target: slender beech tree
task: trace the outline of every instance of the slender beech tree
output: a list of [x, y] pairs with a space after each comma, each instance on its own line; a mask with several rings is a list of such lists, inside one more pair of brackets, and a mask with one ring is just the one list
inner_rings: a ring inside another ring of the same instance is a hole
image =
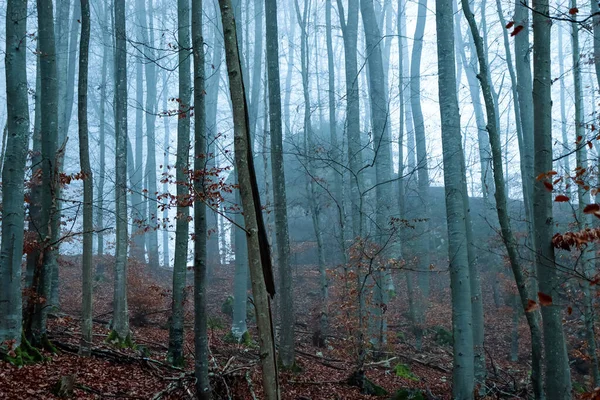
[[78, 118], [79, 140], [80, 166], [83, 176], [84, 196], [83, 203], [83, 223], [82, 300], [82, 337], [80, 347], [80, 354], [87, 356], [91, 355], [92, 336], [92, 266], [93, 244], [93, 181], [89, 153], [87, 106], [88, 76], [90, 29], [90, 9], [89, 0], [81, 0], [81, 34], [79, 62], [78, 99]]
[[196, 379], [196, 390], [199, 399], [206, 400], [211, 399], [211, 390], [208, 371], [209, 365], [209, 359], [207, 325], [208, 316], [206, 292], [207, 260], [207, 230], [206, 211], [204, 191], [206, 164], [206, 126], [205, 103], [205, 69], [202, 10], [203, 0], [192, 0], [192, 26], [191, 24], [194, 73], [194, 136], [195, 140], [194, 155], [194, 178], [193, 182], [194, 194], [194, 328], [195, 360], [194, 367]]
[[[368, 59], [368, 69], [370, 94], [371, 120], [371, 128], [373, 137], [376, 193], [376, 241], [381, 248], [389, 252], [385, 247], [390, 243], [393, 251], [395, 239], [390, 239], [390, 235], [396, 235], [389, 231], [391, 216], [396, 214], [393, 210], [394, 206], [393, 201], [391, 176], [392, 176], [391, 139], [390, 137], [388, 103], [381, 45], [381, 34], [378, 28], [372, 0], [361, 0], [360, 4], [365, 36]], [[382, 311], [388, 304], [388, 295], [385, 286], [386, 272], [378, 269], [373, 275], [375, 282], [375, 318], [377, 326], [376, 344], [379, 351], [387, 335], [387, 322], [386, 317]], [[396, 257], [397, 253], [390, 256]]]
[[[533, 118], [533, 100], [532, 96], [533, 88], [532, 83], [530, 33], [530, 20], [529, 16], [528, 1], [521, 1], [515, 2], [515, 9], [514, 18], [515, 26], [523, 26], [522, 30], [514, 37], [515, 55], [515, 65], [519, 106], [521, 115], [521, 121], [523, 137], [523, 146], [520, 150], [520, 157], [523, 159], [524, 169], [526, 173], [522, 178], [524, 191], [523, 195], [525, 210], [525, 216], [528, 223], [528, 243], [530, 248], [533, 248], [533, 191], [534, 173], [533, 169], [534, 155], [534, 148], [533, 131], [534, 127]], [[537, 284], [536, 280], [530, 280], [532, 294], [537, 292]]]
[[114, 75], [115, 81], [115, 139], [116, 143], [115, 150], [115, 191], [116, 213], [116, 235], [115, 268], [114, 276], [115, 282], [113, 305], [113, 314], [112, 331], [109, 339], [122, 345], [130, 342], [127, 290], [128, 243], [127, 194], [127, 144], [128, 140], [127, 125], [127, 65], [125, 0], [114, 0], [115, 65]]
[[102, 258], [104, 254], [104, 235], [103, 231], [104, 223], [104, 191], [106, 168], [106, 151], [105, 147], [106, 141], [107, 117], [106, 109], [107, 103], [108, 70], [109, 58], [109, 52], [112, 47], [110, 41], [109, 32], [109, 16], [111, 16], [110, 4], [107, 2], [103, 2], [103, 22], [101, 26], [102, 32], [102, 40], [103, 50], [101, 72], [99, 115], [99, 168], [96, 176], [97, 188], [97, 194], [96, 227], [98, 231], [97, 236], [97, 254], [99, 258], [97, 272], [97, 276], [103, 276], [104, 270], [104, 264]]
[[271, 139], [271, 157], [276, 240], [277, 260], [279, 268], [281, 328], [279, 350], [279, 357], [284, 368], [292, 368], [294, 364], [294, 312], [292, 278], [292, 273], [289, 255], [290, 250], [288, 228], [286, 190], [284, 168], [281, 105], [281, 97], [279, 63], [277, 4], [277, 0], [265, 0], [266, 34], [266, 50], [269, 94], [269, 124]]
[[24, 209], [23, 205], [24, 191], [24, 175], [29, 139], [29, 126], [28, 91], [26, 61], [27, 47], [27, 28], [26, 24], [28, 12], [26, 0], [8, 0], [6, 11], [6, 43], [5, 52], [6, 96], [12, 100], [7, 103], [7, 138], [4, 162], [2, 166], [2, 238], [0, 251], [0, 343], [15, 340], [15, 347], [20, 345], [22, 332], [21, 262], [23, 257], [24, 225]]
[[55, 247], [59, 229], [57, 204], [58, 186], [57, 174], [60, 170], [57, 144], [58, 130], [58, 89], [56, 67], [56, 59], [53, 12], [53, 0], [37, 0], [38, 16], [38, 47], [40, 54], [41, 92], [40, 96], [41, 106], [41, 175], [42, 175], [40, 192], [41, 206], [38, 233], [42, 253], [36, 264], [35, 269], [32, 288], [36, 295], [29, 297], [26, 314], [25, 329], [26, 336], [33, 345], [38, 346], [46, 342], [46, 321], [50, 302], [52, 273], [56, 263], [56, 252]]
[[362, 210], [362, 200], [361, 196], [362, 184], [361, 169], [363, 165], [360, 129], [360, 107], [358, 80], [357, 52], [358, 30], [359, 0], [348, 0], [347, 19], [346, 18], [343, 5], [341, 0], [337, 0], [338, 10], [344, 43], [345, 65], [346, 103], [346, 122], [348, 161], [350, 177], [350, 213], [352, 220], [352, 234], [355, 238], [363, 235], [364, 227], [364, 218]]
[[[579, 37], [579, 24], [572, 17], [571, 28], [571, 38], [573, 73], [573, 81], [575, 112], [575, 141], [577, 145], [576, 154], [577, 168], [582, 171], [588, 171], [587, 149], [585, 136], [585, 126], [582, 85], [582, 78]], [[594, 302], [591, 296], [589, 283], [588, 279], [593, 279], [594, 273], [594, 265], [593, 261], [595, 246], [590, 249], [585, 248], [581, 250], [580, 261], [583, 273], [587, 279], [581, 282], [581, 288], [583, 295], [585, 333], [587, 342], [587, 350], [591, 363], [591, 374], [595, 387], [600, 383], [600, 373], [598, 364], [597, 347], [594, 326]], [[581, 184], [577, 184], [578, 205], [577, 210], [577, 219], [579, 231], [592, 227], [591, 215], [584, 213], [584, 209], [590, 201], [590, 192]], [[571, 0], [569, 9], [577, 9], [577, 0]]]
[[[418, 5], [417, 20], [412, 51], [410, 70], [410, 100], [414, 125], [414, 131], [416, 147], [418, 186], [418, 192], [420, 204], [414, 204], [413, 207], [418, 207], [419, 211], [415, 213], [415, 218], [428, 218], [429, 185], [428, 159], [426, 150], [425, 127], [421, 103], [421, 62], [427, 10], [427, 0], [419, 0]], [[429, 252], [429, 236], [427, 222], [420, 222], [418, 225], [420, 237], [417, 244], [419, 261], [417, 274], [418, 294], [415, 298], [415, 312], [414, 329], [417, 347], [421, 349], [424, 319], [429, 295], [429, 267], [430, 263]], [[408, 147], [411, 148], [412, 142]]]
[[[256, 312], [261, 359], [264, 394], [265, 400], [280, 400], [280, 393], [269, 294], [274, 295], [274, 288], [271, 270], [268, 243], [263, 241], [261, 251], [259, 235], [264, 235], [262, 240], [266, 240], [266, 234], [261, 223], [260, 202], [253, 165], [252, 152], [250, 146], [250, 135], [248, 111], [242, 74], [242, 69], [237, 45], [236, 30], [236, 25], [230, 0], [219, 0], [221, 12], [224, 37], [230, 94], [233, 112], [234, 130], [234, 146], [235, 160], [244, 214], [244, 219], [253, 295]], [[271, 293], [266, 292], [271, 289]]]
[[[571, 385], [570, 370], [562, 322], [559, 291], [561, 277], [555, 262], [555, 254], [551, 239], [553, 234], [552, 195], [545, 186], [545, 179], [539, 179], [535, 181], [533, 193], [533, 210], [535, 257], [540, 292], [552, 298], [554, 303], [541, 308], [543, 327], [545, 360], [546, 394], [549, 400], [571, 399]], [[535, 152], [534, 159], [534, 176], [543, 176], [552, 170], [552, 111], [551, 88], [552, 81], [551, 70], [551, 21], [549, 15], [549, 0], [533, 0], [533, 68], [534, 72], [533, 87], [534, 143]], [[527, 33], [522, 31], [518, 36]]]
[[471, 295], [467, 232], [465, 209], [465, 188], [464, 159], [460, 127], [460, 118], [456, 88], [455, 56], [452, 0], [436, 0], [436, 14], [439, 98], [441, 119], [447, 227], [448, 231], [448, 253], [450, 264], [450, 272], [452, 299], [453, 348], [454, 360], [452, 398], [459, 400], [473, 398], [474, 384], [474, 348], [473, 344]]
[[[169, 234], [168, 224], [169, 218], [169, 212], [167, 207], [165, 207], [162, 214], [162, 219], [164, 226], [162, 238], [163, 262], [163, 267], [167, 269], [170, 265]], [[168, 116], [163, 118], [164, 132], [164, 143], [163, 166], [163, 174], [168, 175], [170, 170], [169, 157], [170, 135], [170, 119]], [[168, 110], [168, 97], [169, 93], [168, 88], [168, 80], [167, 71], [163, 70], [162, 76], [163, 98], [163, 110]], [[163, 185], [163, 193], [168, 193], [168, 180], [165, 179]]]
[[[507, 250], [513, 273], [518, 289], [523, 309], [527, 310], [529, 298], [529, 293], [517, 249], [516, 240], [512, 231], [508, 214], [506, 186], [502, 165], [502, 153], [496, 106], [493, 97], [487, 61], [484, 52], [484, 44], [480, 34], [473, 14], [470, 9], [468, 0], [462, 0], [463, 11], [469, 24], [479, 62], [479, 77], [486, 110], [487, 122], [487, 130], [491, 146], [496, 208], [500, 225], [502, 238]], [[541, 397], [541, 374], [539, 369], [541, 334], [539, 327], [538, 317], [536, 311], [526, 312], [532, 339], [532, 381], [536, 398]]]
[[176, 176], [177, 192], [177, 211], [174, 264], [173, 271], [173, 296], [170, 322], [169, 345], [168, 357], [170, 362], [176, 366], [183, 366], [184, 360], [183, 344], [184, 338], [184, 308], [189, 236], [189, 198], [190, 194], [188, 170], [189, 166], [191, 92], [190, 47], [190, 0], [178, 0], [177, 6], [178, 34], [178, 58], [179, 82], [177, 142]]

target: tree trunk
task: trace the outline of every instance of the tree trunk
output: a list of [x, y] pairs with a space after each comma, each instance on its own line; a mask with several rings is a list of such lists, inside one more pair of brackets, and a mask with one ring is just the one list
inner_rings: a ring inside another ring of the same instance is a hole
[[[502, 165], [502, 152], [496, 114], [497, 112], [493, 97], [487, 64], [484, 53], [484, 46], [473, 15], [467, 0], [462, 0], [463, 11], [469, 24], [474, 43], [479, 61], [479, 78], [486, 108], [487, 120], [487, 128], [492, 154], [493, 172], [495, 187], [495, 199], [502, 238], [504, 242], [519, 291], [523, 308], [526, 310], [528, 306], [529, 294], [526, 287], [527, 284], [525, 280], [517, 251], [516, 241], [511, 228], [508, 214], [506, 188]], [[541, 377], [539, 369], [541, 357], [538, 351], [541, 338], [537, 313], [533, 312], [526, 313], [532, 336], [532, 381], [536, 395], [540, 387]]]
[[[146, 223], [150, 225], [150, 229], [146, 234], [148, 238], [148, 244], [147, 248], [149, 265], [150, 269], [154, 271], [158, 270], [159, 266], [158, 237], [158, 219], [157, 194], [156, 141], [155, 129], [156, 125], [157, 103], [157, 73], [155, 64], [152, 62], [146, 62], [145, 66], [146, 82], [146, 125], [147, 145], [146, 174], [148, 182], [147, 188], [148, 204], [148, 218]], [[146, 58], [152, 60], [155, 58], [154, 53], [151, 49], [155, 42], [153, 21], [154, 17], [153, 10], [153, 1], [150, 0], [148, 6], [148, 27], [142, 31], [151, 33], [148, 38], [150, 45], [146, 47], [147, 51]]]
[[202, 9], [203, 0], [192, 0], [192, 38], [194, 69], [194, 128], [195, 146], [194, 169], [194, 289], [194, 330], [196, 393], [199, 399], [208, 400], [212, 398], [209, 377], [209, 357], [207, 327], [208, 314], [206, 293], [207, 251], [207, 230], [204, 185], [204, 172], [206, 168], [206, 126], [204, 81], [205, 77], [205, 70]]
[[[533, 33], [534, 37], [533, 52], [534, 63], [533, 98], [534, 130], [535, 166], [534, 175], [545, 174], [552, 170], [552, 144], [551, 53], [550, 47], [551, 33], [551, 22], [548, 18], [549, 8], [548, 0], [533, 0]], [[534, 241], [539, 290], [558, 302], [561, 277], [555, 263], [555, 255], [551, 240], [553, 234], [552, 195], [545, 187], [545, 179], [540, 179], [535, 182], [533, 194], [534, 212], [533, 217], [535, 233]], [[559, 305], [553, 304], [541, 308], [543, 321], [547, 399], [552, 400], [571, 399], [571, 383], [569, 363], [562, 324], [561, 309]], [[522, 31], [518, 36], [527, 33]]]
[[24, 176], [29, 140], [29, 121], [27, 72], [26, 65], [27, 44], [26, 37], [27, 28], [26, 24], [28, 12], [27, 1], [21, 0], [8, 0], [6, 11], [6, 45], [5, 50], [6, 96], [12, 100], [7, 103], [7, 126], [8, 136], [2, 172], [2, 235], [0, 259], [0, 342], [15, 340], [15, 347], [20, 346], [22, 327], [21, 262], [23, 257], [24, 213], [23, 201], [24, 195]]
[[[374, 161], [376, 178], [376, 221], [377, 229], [376, 236], [378, 245], [391, 257], [397, 257], [395, 246], [395, 232], [389, 229], [391, 218], [395, 214], [393, 201], [391, 177], [392, 173], [391, 142], [388, 120], [389, 116], [388, 111], [386, 87], [382, 53], [380, 44], [381, 40], [381, 34], [377, 25], [372, 0], [361, 0], [361, 10], [368, 56], [371, 108], [371, 127], [373, 136], [375, 155]], [[379, 269], [374, 275], [375, 283], [375, 317], [377, 325], [376, 349], [381, 351], [381, 346], [385, 344], [387, 333], [387, 319], [382, 310], [387, 306], [388, 296], [385, 279], [388, 273]], [[385, 249], [386, 245], [391, 248]]]
[[352, 218], [352, 234], [354, 238], [362, 236], [364, 232], [364, 216], [362, 210], [362, 181], [361, 170], [363, 166], [360, 127], [360, 114], [357, 57], [359, 0], [348, 0], [348, 15], [346, 20], [341, 0], [337, 0], [344, 43], [345, 61], [346, 105], [346, 123], [349, 171], [350, 177], [350, 214]]
[[97, 249], [98, 261], [97, 276], [101, 278], [104, 274], [104, 266], [102, 258], [104, 254], [104, 235], [103, 231], [104, 223], [104, 190], [106, 169], [106, 165], [105, 161], [106, 157], [105, 142], [107, 121], [106, 120], [107, 88], [108, 82], [107, 78], [109, 58], [109, 49], [112, 48], [108, 32], [108, 19], [111, 14], [109, 5], [105, 3], [104, 8], [104, 33], [102, 38], [103, 48], [100, 93], [99, 137], [99, 168], [96, 181], [98, 185], [96, 220], [96, 226], [98, 230], [97, 237]]
[[450, 0], [436, 0], [436, 14], [439, 91], [444, 169], [444, 185], [446, 197], [446, 206], [448, 237], [448, 254], [450, 262], [450, 272], [452, 300], [453, 351], [454, 357], [453, 380], [453, 399], [473, 399], [474, 383], [474, 361], [472, 321], [471, 289], [470, 285], [468, 247], [465, 208], [465, 188], [464, 159], [460, 128], [460, 119], [456, 86], [453, 28], [453, 8]]
[[[222, 16], [231, 101], [233, 106], [235, 163], [238, 171], [240, 191], [244, 213], [245, 228], [248, 241], [248, 251], [252, 286], [258, 326], [263, 380], [264, 395], [267, 400], [278, 400], [280, 396], [272, 321], [270, 307], [265, 278], [271, 275], [268, 252], [268, 243], [263, 242], [263, 251], [259, 247], [259, 235], [265, 235], [258, 228], [265, 229], [259, 221], [263, 216], [259, 213], [260, 201], [253, 167], [252, 152], [249, 146], [249, 120], [236, 37], [236, 27], [230, 0], [219, 0]], [[273, 291], [272, 280], [269, 285]], [[270, 10], [268, 1], [266, 10]]]
[[[426, 20], [427, 0], [419, 0], [418, 7], [417, 22], [415, 30], [410, 69], [410, 100], [414, 125], [414, 131], [416, 143], [417, 169], [418, 176], [419, 212], [415, 213], [414, 218], [428, 218], [429, 179], [424, 120], [421, 105], [421, 87], [420, 83], [421, 75], [421, 58]], [[429, 252], [430, 239], [429, 238], [427, 222], [419, 222], [417, 230], [418, 238], [417, 248], [418, 260], [418, 270], [417, 274], [418, 292], [415, 301], [415, 324], [416, 344], [419, 349], [422, 343], [423, 328], [429, 294], [429, 267], [430, 263]]]
[[121, 344], [127, 343], [130, 339], [127, 294], [128, 235], [127, 202], [127, 144], [128, 140], [127, 125], [127, 73], [126, 68], [127, 64], [125, 4], [125, 0], [114, 0], [115, 36], [116, 40], [115, 59], [115, 137], [116, 144], [115, 151], [115, 187], [116, 217], [115, 286], [113, 304], [113, 313], [112, 336]]
[[178, 0], [178, 41], [179, 45], [178, 58], [179, 80], [177, 146], [176, 174], [177, 190], [177, 213], [175, 247], [175, 255], [173, 271], [173, 293], [169, 340], [169, 348], [168, 355], [170, 363], [175, 366], [184, 366], [184, 358], [183, 344], [184, 338], [184, 309], [189, 237], [189, 202], [190, 190], [188, 186], [189, 178], [188, 174], [189, 164], [191, 92], [189, 51], [190, 47], [190, 0]]
[[291, 368], [294, 364], [294, 324], [295, 320], [293, 298], [292, 274], [289, 256], [289, 242], [286, 192], [282, 141], [281, 98], [279, 63], [277, 10], [277, 0], [265, 0], [268, 81], [269, 91], [269, 117], [271, 140], [271, 158], [276, 239], [277, 259], [279, 267], [281, 327], [279, 354], [283, 368]]
[[93, 245], [93, 181], [89, 153], [87, 109], [88, 73], [90, 30], [90, 6], [88, 0], [81, 0], [81, 35], [79, 63], [78, 102], [78, 119], [80, 163], [81, 171], [84, 177], [83, 210], [83, 224], [82, 299], [82, 338], [80, 344], [80, 353], [85, 356], [91, 356], [92, 334], [92, 267]]
[[[170, 257], [169, 224], [169, 207], [164, 207], [162, 215], [163, 226], [162, 239], [163, 261], [163, 268], [169, 268], [170, 264]], [[170, 139], [170, 118], [166, 116], [163, 117], [164, 131], [164, 145], [163, 174], [163, 178], [170, 173], [169, 155]], [[169, 93], [168, 88], [168, 82], [167, 71], [163, 70], [162, 78], [163, 96], [163, 110], [168, 110], [168, 97]], [[162, 189], [163, 193], [168, 193], [169, 189], [168, 180], [165, 179]]]
[[[580, 49], [579, 40], [579, 24], [573, 19], [571, 26], [571, 39], [573, 70], [573, 83], [575, 110], [575, 142], [577, 147], [576, 156], [576, 168], [581, 171], [588, 171], [587, 150], [585, 145], [585, 120], [583, 102]], [[594, 301], [591, 295], [589, 281], [595, 274], [594, 267], [595, 245], [590, 249], [582, 248], [580, 260], [585, 279], [581, 284], [583, 294], [584, 312], [584, 322], [587, 345], [587, 350], [591, 365], [591, 374], [595, 387], [600, 383], [600, 373], [598, 364], [597, 347], [594, 329]], [[578, 205], [577, 212], [578, 229], [581, 231], [592, 227], [591, 215], [583, 213], [584, 209], [590, 202], [590, 194], [583, 184], [577, 184]], [[577, 9], [577, 0], [570, 0], [570, 9]]]
[[[51, 0], [37, 0], [38, 14], [38, 38], [40, 57], [41, 89], [41, 131], [42, 149], [41, 169], [42, 173], [40, 193], [41, 203], [39, 233], [41, 248], [41, 254], [37, 261], [33, 278], [32, 289], [37, 295], [29, 298], [26, 314], [25, 330], [28, 340], [35, 346], [39, 346], [45, 341], [46, 331], [46, 320], [51, 300], [51, 286], [52, 272], [56, 265], [56, 252], [53, 247], [58, 237], [59, 228], [57, 206], [57, 175], [60, 170], [58, 163], [57, 145], [58, 125], [58, 89], [56, 69], [56, 56], [54, 36], [53, 6]], [[47, 300], [40, 302], [34, 300], [40, 296]]]

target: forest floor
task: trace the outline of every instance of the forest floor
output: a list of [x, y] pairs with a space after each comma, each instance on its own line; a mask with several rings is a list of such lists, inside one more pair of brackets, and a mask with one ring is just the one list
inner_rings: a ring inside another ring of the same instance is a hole
[[[73, 399], [192, 399], [194, 395], [193, 359], [192, 305], [187, 303], [186, 330], [187, 367], [182, 370], [169, 367], [165, 359], [169, 336], [167, 316], [170, 298], [169, 280], [150, 277], [140, 265], [131, 265], [129, 275], [129, 302], [132, 334], [137, 349], [118, 350], [106, 343], [111, 306], [112, 280], [108, 267], [105, 279], [96, 283], [94, 298], [94, 351], [91, 358], [77, 356], [80, 333], [79, 315], [81, 298], [79, 261], [62, 259], [61, 264], [61, 312], [49, 319], [49, 337], [59, 350], [57, 354], [46, 353], [47, 362], [18, 367], [0, 361], [0, 399], [54, 399], [53, 388], [62, 377], [70, 377], [74, 390]], [[330, 311], [331, 334], [323, 348], [314, 347], [312, 339], [320, 309], [318, 303], [318, 274], [314, 266], [294, 267], [296, 310], [296, 359], [301, 372], [281, 372], [282, 398], [291, 400], [328, 399], [390, 399], [399, 390], [406, 389], [408, 396], [396, 398], [451, 399], [452, 347], [444, 333], [451, 330], [451, 313], [449, 290], [441, 281], [432, 283], [431, 297], [422, 349], [416, 350], [408, 316], [405, 280], [399, 280], [395, 295], [386, 310], [389, 330], [388, 342], [378, 359], [368, 358], [364, 370], [369, 379], [386, 390], [390, 395], [378, 397], [363, 394], [347, 380], [354, 370], [355, 344], [347, 330], [351, 323], [331, 310], [343, 310], [343, 304], [333, 302]], [[257, 346], [227, 343], [225, 339], [232, 320], [222, 312], [222, 306], [232, 292], [233, 265], [226, 265], [216, 269], [208, 289], [209, 309], [209, 326], [210, 368], [215, 399], [263, 399]], [[490, 289], [483, 287], [486, 316], [485, 354], [488, 374], [483, 398], [526, 398], [532, 391], [528, 383], [529, 367], [529, 333], [523, 317], [519, 325], [519, 361], [509, 362], [513, 313], [511, 307], [494, 305]], [[577, 375], [582, 387], [590, 387], [587, 378]], [[256, 337], [255, 325], [249, 322], [251, 337]], [[416, 397], [416, 391], [420, 391], [424, 397]], [[332, 293], [335, 298], [335, 284]]]

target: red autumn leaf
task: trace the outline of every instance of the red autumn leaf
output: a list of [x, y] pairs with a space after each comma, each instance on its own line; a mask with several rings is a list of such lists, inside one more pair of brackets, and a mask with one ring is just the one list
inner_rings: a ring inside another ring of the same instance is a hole
[[569, 197], [568, 197], [564, 195], [559, 195], [555, 197], [555, 202], [568, 202], [570, 200]]
[[586, 214], [594, 214], [600, 211], [600, 205], [598, 204], [592, 203], [594, 204], [589, 204], [584, 208], [583, 212]]
[[578, 8], [574, 7], [575, 8], [572, 8], [569, 10], [569, 14], [572, 15], [574, 15], [578, 13], [579, 12]]
[[505, 29], [509, 29], [513, 27], [514, 25], [514, 21], [511, 21], [507, 23], [505, 27], [507, 28]]
[[572, 307], [569, 306], [567, 310], [568, 315], [571, 315], [573, 311]]
[[533, 300], [529, 299], [528, 300], [527, 307], [525, 308], [525, 312], [532, 312], [539, 308], [539, 307], [538, 303]]
[[547, 191], [551, 192], [553, 191], [553, 187], [552, 183], [548, 182], [549, 181], [544, 181], [543, 183]]
[[591, 141], [588, 141], [587, 144], [590, 149], [592, 149], [593, 146]]
[[546, 174], [552, 176], [559, 174], [558, 173], [558, 172], [553, 170], [550, 171]]
[[524, 29], [524, 26], [522, 25], [518, 25], [520, 26], [515, 27], [512, 33], [511, 34], [512, 37], [516, 36], [516, 35]]
[[552, 297], [542, 292], [538, 292], [538, 298], [541, 306], [548, 306], [552, 305]]

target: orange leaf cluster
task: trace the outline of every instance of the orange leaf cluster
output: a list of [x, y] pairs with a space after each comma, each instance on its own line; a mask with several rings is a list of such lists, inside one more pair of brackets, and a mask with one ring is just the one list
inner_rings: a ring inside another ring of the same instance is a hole
[[554, 247], [569, 251], [573, 248], [581, 249], [583, 247], [588, 245], [586, 244], [596, 241], [600, 241], [600, 228], [588, 228], [578, 232], [567, 232], [563, 234], [557, 233], [552, 237], [552, 243]]

